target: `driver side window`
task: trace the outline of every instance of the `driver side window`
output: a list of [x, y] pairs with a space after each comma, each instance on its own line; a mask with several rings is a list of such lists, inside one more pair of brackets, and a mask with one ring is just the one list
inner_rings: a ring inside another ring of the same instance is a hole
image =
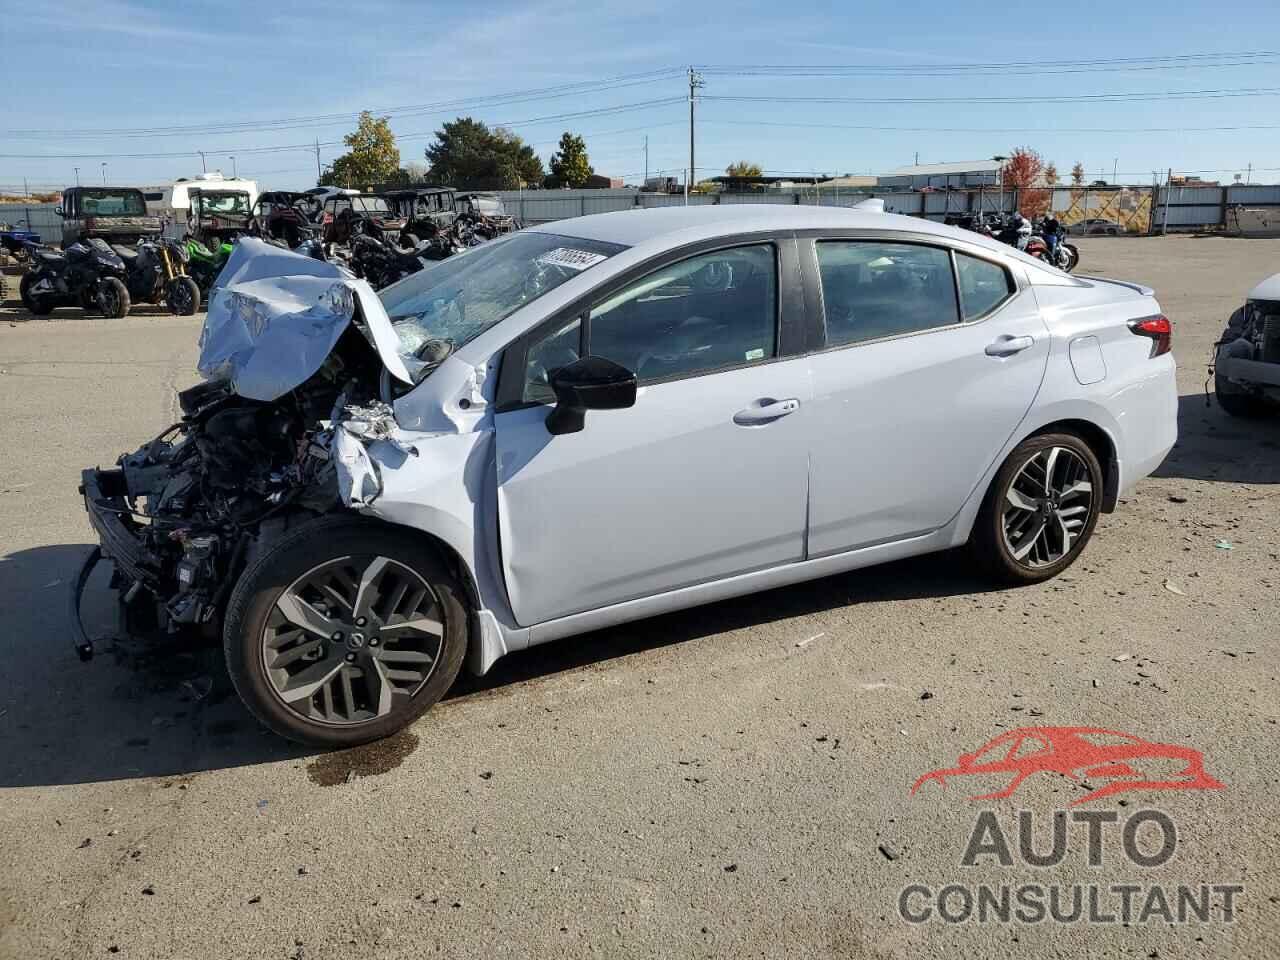
[[776, 356], [777, 322], [776, 256], [773, 244], [764, 243], [711, 252], [665, 267], [633, 283], [594, 308], [589, 317], [589, 354], [610, 359], [633, 371], [641, 384], [762, 362]]

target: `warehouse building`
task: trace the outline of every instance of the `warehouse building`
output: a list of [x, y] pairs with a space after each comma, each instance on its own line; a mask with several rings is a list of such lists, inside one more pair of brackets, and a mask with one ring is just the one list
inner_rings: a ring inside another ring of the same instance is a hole
[[910, 166], [891, 171], [878, 178], [878, 186], [883, 189], [903, 190], [938, 189], [960, 189], [999, 185], [1000, 163], [992, 159], [966, 162], [923, 164]]

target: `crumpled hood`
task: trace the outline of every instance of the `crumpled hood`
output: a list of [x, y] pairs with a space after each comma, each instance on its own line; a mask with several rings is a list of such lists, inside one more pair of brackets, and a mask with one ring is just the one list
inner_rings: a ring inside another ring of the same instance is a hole
[[209, 293], [208, 311], [200, 338], [199, 373], [209, 380], [227, 380], [239, 396], [264, 401], [275, 400], [315, 375], [351, 321], [357, 304], [382, 362], [392, 376], [410, 385], [413, 381], [398, 350], [399, 341], [380, 299], [366, 281], [356, 279], [338, 265], [304, 256], [257, 239], [241, 238]]

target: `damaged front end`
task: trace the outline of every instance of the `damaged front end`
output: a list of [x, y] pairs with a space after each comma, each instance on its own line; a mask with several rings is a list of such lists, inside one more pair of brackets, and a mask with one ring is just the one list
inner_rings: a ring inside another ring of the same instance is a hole
[[74, 581], [71, 602], [74, 643], [82, 660], [93, 656], [93, 644], [80, 623], [80, 598], [94, 566], [104, 557], [113, 562], [112, 587], [119, 592], [120, 631], [133, 636], [173, 634], [185, 630], [219, 633], [227, 600], [242, 570], [272, 541], [299, 524], [331, 512], [371, 504], [381, 491], [378, 463], [365, 449], [368, 444], [392, 444], [410, 456], [416, 451], [399, 441], [389, 398], [414, 381], [396, 348], [396, 336], [370, 287], [334, 266], [243, 239], [211, 294], [198, 367], [207, 380], [178, 394], [183, 418], [136, 451], [121, 456], [113, 468], [83, 470], [80, 491], [99, 540]]

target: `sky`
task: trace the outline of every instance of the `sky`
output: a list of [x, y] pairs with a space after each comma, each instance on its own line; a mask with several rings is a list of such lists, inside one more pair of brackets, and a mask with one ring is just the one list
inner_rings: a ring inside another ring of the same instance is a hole
[[[440, 4], [391, 0], [315, 0], [294, 4], [226, 0], [192, 5], [136, 0], [0, 0], [0, 190], [56, 188], [75, 183], [160, 184], [207, 169], [256, 178], [261, 186], [288, 190], [315, 184], [317, 139], [322, 163], [332, 162], [360, 109], [389, 114], [404, 162], [419, 161], [441, 122], [462, 115], [511, 127], [547, 161], [564, 129], [584, 135], [595, 171], [638, 183], [647, 170], [682, 177], [689, 151], [687, 67], [704, 68], [695, 125], [698, 178], [713, 176], [738, 159], [781, 173], [880, 173], [912, 163], [981, 160], [1027, 144], [1066, 173], [1079, 160], [1093, 178], [1150, 184], [1154, 171], [1198, 172], [1209, 179], [1280, 183], [1280, 2], [1239, 0], [1229, 7], [1201, 3], [1180, 11], [1166, 0], [1078, 0], [1067, 14], [1046, 15], [1043, 5], [986, 7], [960, 2], [737, 3], [733, 4], [518, 2]], [[1055, 98], [1121, 94], [1143, 97], [1193, 93], [1190, 97], [1092, 102], [991, 102], [991, 98]], [[1132, 58], [1181, 58], [1133, 64]]]

